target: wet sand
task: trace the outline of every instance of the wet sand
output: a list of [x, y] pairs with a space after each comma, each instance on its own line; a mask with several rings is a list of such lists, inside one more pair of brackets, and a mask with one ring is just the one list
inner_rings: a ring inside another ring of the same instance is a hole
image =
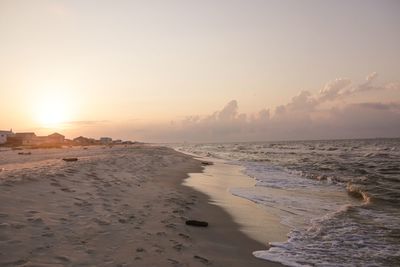
[[[5, 168], [0, 173], [0, 266], [263, 266], [278, 266], [280, 265], [257, 259], [251, 255], [252, 251], [265, 248], [265, 245], [250, 238], [239, 230], [239, 226], [228, 213], [218, 206], [211, 204], [208, 196], [182, 184], [188, 173], [200, 172], [202, 168], [200, 162], [188, 156], [163, 147], [136, 146], [122, 147], [111, 148], [91, 147], [87, 150], [74, 148], [68, 149], [32, 150], [32, 155], [17, 155], [16, 151], [0, 151], [0, 169]], [[211, 222], [209, 228], [196, 228], [184, 225], [186, 220], [197, 217]], [[78, 162], [62, 162], [61, 157], [79, 157]]]
[[[287, 240], [287, 233], [291, 230], [286, 226], [280, 223], [280, 218], [260, 205], [246, 199], [233, 195], [231, 190], [245, 188], [253, 188], [257, 182], [253, 179], [243, 174], [240, 166], [230, 164], [220, 160], [213, 159], [213, 165], [207, 166], [202, 173], [192, 173], [189, 178], [185, 179], [184, 185], [191, 187], [206, 194], [210, 199], [210, 203], [223, 208], [233, 219], [239, 226], [240, 230], [251, 238], [264, 244], [271, 242], [282, 242]], [[211, 161], [207, 158], [199, 158], [203, 161]]]

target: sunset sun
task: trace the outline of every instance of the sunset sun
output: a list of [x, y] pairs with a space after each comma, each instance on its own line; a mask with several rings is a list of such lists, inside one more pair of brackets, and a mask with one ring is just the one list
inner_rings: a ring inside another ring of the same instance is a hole
[[42, 125], [47, 126], [52, 126], [60, 124], [65, 122], [69, 119], [70, 115], [68, 108], [68, 104], [66, 100], [55, 96], [47, 96], [42, 99], [38, 102], [36, 109], [36, 118]]

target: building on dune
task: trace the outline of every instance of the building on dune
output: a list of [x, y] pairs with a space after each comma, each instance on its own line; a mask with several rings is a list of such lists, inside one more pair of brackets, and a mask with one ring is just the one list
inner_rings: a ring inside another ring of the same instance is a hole
[[34, 145], [36, 141], [37, 137], [35, 133], [33, 132], [24, 132], [20, 133], [16, 133], [14, 137], [10, 138], [9, 138], [7, 143], [14, 145], [20, 146], [23, 145]]
[[99, 144], [99, 141], [96, 140], [92, 138], [82, 137], [84, 136], [80, 136], [78, 137], [73, 139], [73, 144], [76, 145], [86, 146], [89, 145], [94, 145]]
[[0, 130], [0, 145], [6, 143], [9, 137], [11, 137], [15, 135], [12, 130], [11, 128], [9, 131], [4, 130]]
[[52, 134], [47, 136], [47, 141], [51, 143], [54, 143], [61, 144], [65, 142], [65, 136], [62, 135], [58, 133], [54, 133]]
[[46, 136], [38, 136], [33, 132], [25, 132], [23, 133], [17, 133], [13, 136], [8, 138], [7, 140], [7, 144], [13, 146], [55, 146], [64, 144], [65, 138], [64, 136], [58, 133], [54, 133], [50, 135]]
[[112, 142], [112, 138], [108, 137], [101, 137], [100, 139], [100, 143], [104, 145], [111, 144]]

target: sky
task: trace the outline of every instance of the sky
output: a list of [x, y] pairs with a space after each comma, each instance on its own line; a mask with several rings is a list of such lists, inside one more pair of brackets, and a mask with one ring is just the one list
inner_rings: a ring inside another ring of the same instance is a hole
[[86, 1], [40, 1], [0, 0], [0, 130], [12, 129], [17, 132], [33, 131], [39, 134], [48, 134], [57, 131], [71, 138], [82, 135], [97, 138], [101, 136], [152, 142], [204, 142], [393, 137], [400, 137], [400, 1], [394, 0], [299, 1], [235, 0]]

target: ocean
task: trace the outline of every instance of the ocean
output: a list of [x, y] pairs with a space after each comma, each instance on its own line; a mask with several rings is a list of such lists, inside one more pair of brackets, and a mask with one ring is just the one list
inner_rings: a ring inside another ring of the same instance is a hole
[[255, 257], [282, 263], [288, 266], [400, 266], [400, 139], [364, 139], [354, 140], [302, 141], [198, 144], [182, 144], [174, 146], [177, 150], [203, 156], [225, 160], [231, 164], [244, 166], [244, 173], [256, 180], [256, 185], [251, 188], [232, 188], [231, 193], [259, 204], [259, 206], [279, 216], [281, 222], [291, 228], [286, 242], [271, 242], [269, 250], [254, 251]]

